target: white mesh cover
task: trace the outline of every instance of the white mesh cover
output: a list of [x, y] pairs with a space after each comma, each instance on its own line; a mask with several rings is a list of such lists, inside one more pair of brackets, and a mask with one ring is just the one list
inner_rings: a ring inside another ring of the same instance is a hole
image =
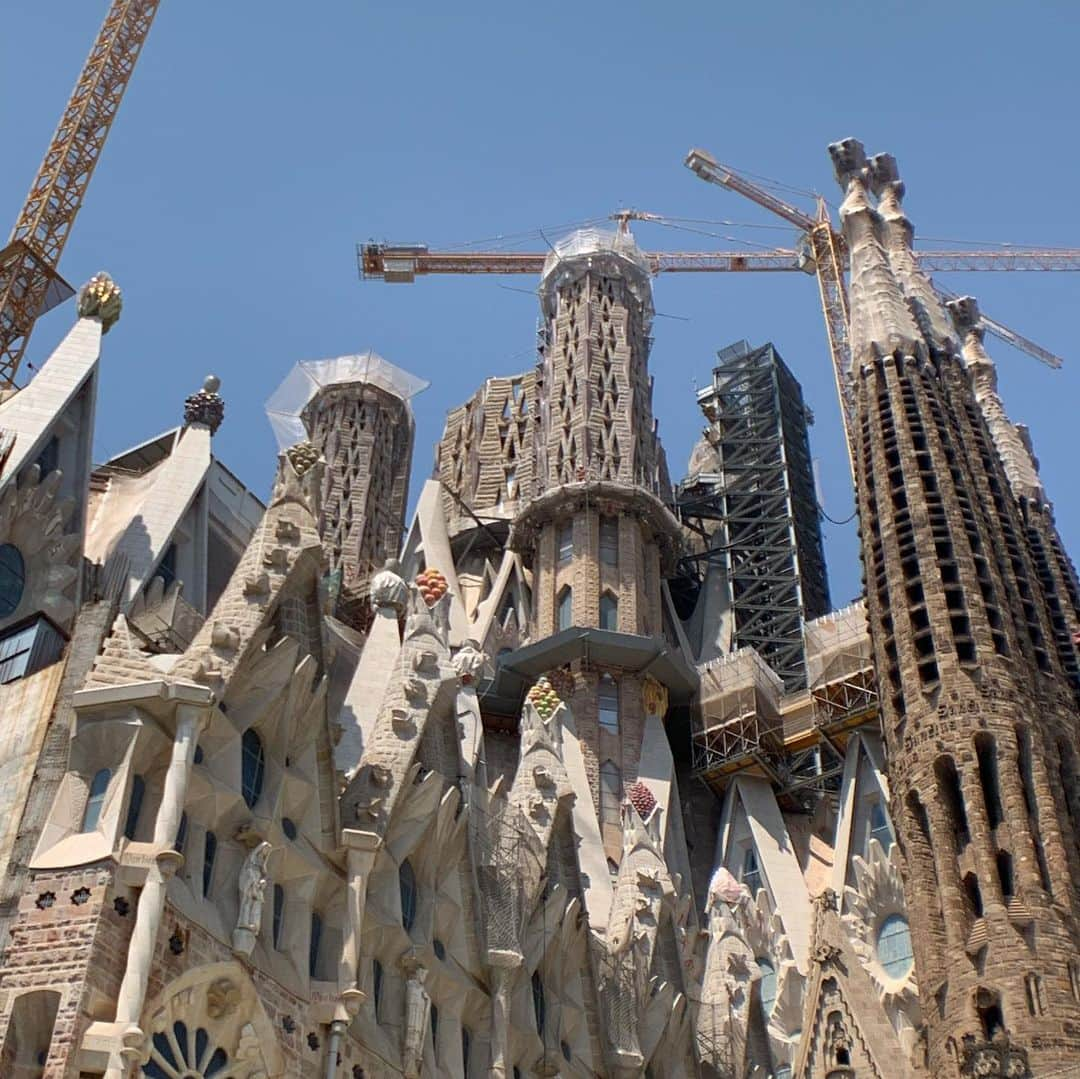
[[303, 361], [295, 365], [267, 402], [265, 408], [280, 450], [306, 439], [307, 434], [301, 418], [302, 411], [321, 389], [331, 386], [355, 383], [372, 385], [408, 402], [410, 398], [428, 387], [430, 383], [399, 368], [369, 349], [364, 353], [323, 360]]

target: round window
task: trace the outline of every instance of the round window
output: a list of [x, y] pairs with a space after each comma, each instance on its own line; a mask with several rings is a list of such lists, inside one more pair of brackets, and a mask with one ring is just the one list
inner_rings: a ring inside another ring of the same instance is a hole
[[886, 973], [891, 979], [899, 981], [905, 978], [913, 966], [913, 951], [909, 924], [903, 916], [895, 914], [886, 918], [878, 931], [877, 944], [878, 959]]
[[774, 1008], [777, 992], [777, 976], [775, 968], [769, 959], [760, 956], [756, 961], [761, 973], [760, 995], [762, 1008], [767, 1018]]
[[16, 611], [21, 601], [25, 584], [25, 564], [19, 549], [10, 543], [0, 544], [0, 618], [8, 617]]

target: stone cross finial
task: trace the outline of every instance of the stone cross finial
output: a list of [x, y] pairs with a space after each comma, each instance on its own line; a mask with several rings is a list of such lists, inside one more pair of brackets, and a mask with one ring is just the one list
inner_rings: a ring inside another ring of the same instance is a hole
[[184, 409], [184, 424], [199, 424], [209, 427], [212, 435], [216, 432], [224, 418], [224, 403], [218, 392], [221, 380], [215, 375], [208, 375], [204, 381], [203, 386], [198, 392], [186, 398]]
[[107, 273], [103, 271], [93, 275], [79, 291], [77, 298], [77, 311], [80, 318], [98, 318], [102, 324], [102, 334], [107, 333], [120, 317], [122, 306], [121, 290]]

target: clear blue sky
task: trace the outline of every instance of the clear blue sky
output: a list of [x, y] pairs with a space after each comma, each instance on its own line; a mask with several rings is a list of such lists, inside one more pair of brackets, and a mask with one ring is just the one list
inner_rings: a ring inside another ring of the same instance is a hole
[[[220, 457], [262, 496], [272, 477], [274, 444], [262, 405], [295, 361], [373, 349], [433, 383], [416, 401], [417, 429], [413, 495], [429, 470], [446, 409], [466, 398], [486, 375], [520, 371], [532, 364], [536, 305], [527, 279], [442, 278], [399, 287], [357, 281], [353, 244], [368, 237], [450, 244], [593, 218], [626, 204], [672, 217], [776, 224], [765, 212], [695, 178], [680, 163], [691, 144], [707, 147], [726, 163], [836, 198], [825, 144], [849, 134], [896, 156], [908, 187], [908, 208], [920, 236], [1080, 247], [1075, 198], [1080, 162], [1075, 130], [1080, 9], [1073, 3], [690, 3], [466, 4], [164, 0], [60, 268], [76, 285], [104, 267], [125, 290], [124, 318], [106, 340], [96, 453], [100, 460], [179, 421], [183, 399], [209, 370], [221, 375], [228, 414], [215, 443]], [[815, 284], [802, 276], [682, 275], [657, 282], [655, 334], [655, 408], [676, 478], [700, 427], [692, 386], [707, 380], [714, 352], [734, 339], [773, 340], [799, 377], [819, 421], [811, 431], [829, 515], [846, 519], [852, 503]], [[948, 287], [977, 294], [987, 312], [1071, 360], [1061, 373], [995, 344], [1005, 399], [1014, 419], [1029, 422], [1067, 545], [1080, 557], [1080, 508], [1075, 497], [1080, 359], [1074, 332], [1080, 274], [943, 275]], [[6, 3], [0, 71], [0, 211], [13, 221], [106, 8], [105, 0]], [[845, 602], [860, 591], [855, 527], [824, 525], [835, 603]], [[638, 241], [650, 248], [732, 247], [726, 240], [642, 224]], [[31, 358], [41, 361], [74, 317], [70, 304], [39, 323]], [[783, 230], [704, 227], [755, 242], [790, 243]]]

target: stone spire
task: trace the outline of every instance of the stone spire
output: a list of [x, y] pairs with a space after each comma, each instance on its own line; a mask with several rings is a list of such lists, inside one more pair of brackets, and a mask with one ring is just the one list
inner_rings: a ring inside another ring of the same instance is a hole
[[958, 355], [959, 349], [951, 323], [930, 280], [919, 266], [913, 250], [914, 229], [903, 208], [902, 202], [906, 188], [899, 176], [895, 158], [889, 154], [878, 154], [869, 159], [869, 180], [871, 188], [879, 200], [878, 211], [884, 223], [884, 235], [891, 268], [904, 293], [911, 311], [923, 334], [932, 348], [950, 355]]
[[838, 182], [846, 192], [840, 211], [844, 236], [850, 252], [850, 294], [852, 363], [856, 370], [865, 362], [897, 352], [913, 356], [925, 353], [925, 348], [889, 262], [882, 240], [883, 227], [881, 218], [870, 203], [867, 187], [867, 164], [863, 145], [857, 140], [849, 138], [830, 145], [829, 149]]
[[224, 419], [224, 403], [219, 393], [220, 379], [213, 374], [207, 376], [200, 391], [186, 398], [184, 409], [184, 425], [200, 424], [209, 428], [212, 435], [216, 432]]
[[982, 412], [1004, 466], [1012, 490], [1018, 498], [1026, 498], [1042, 505], [1046, 500], [1045, 492], [1029, 447], [1017, 427], [1009, 420], [998, 392], [996, 366], [985, 350], [983, 343], [984, 331], [981, 325], [979, 308], [976, 300], [969, 296], [949, 302], [947, 306], [957, 331], [963, 339], [962, 353], [976, 400]]

